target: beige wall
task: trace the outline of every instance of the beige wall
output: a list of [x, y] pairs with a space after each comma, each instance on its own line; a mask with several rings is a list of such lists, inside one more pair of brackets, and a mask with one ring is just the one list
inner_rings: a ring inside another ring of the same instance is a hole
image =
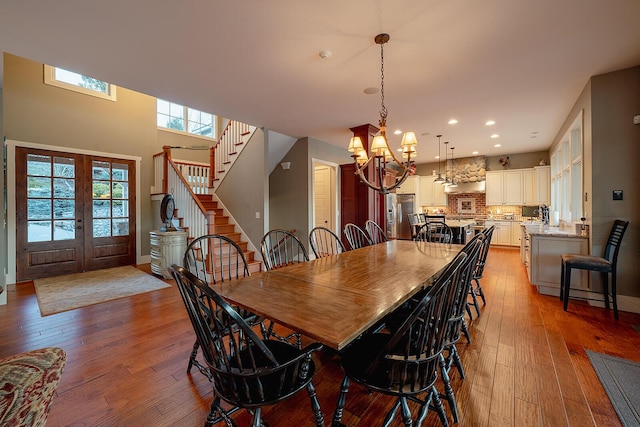
[[[640, 66], [592, 77], [578, 98], [553, 142], [550, 152], [554, 150], [579, 112], [583, 109], [583, 138], [584, 188], [586, 202], [583, 197], [584, 211], [591, 226], [590, 247], [592, 255], [601, 255], [614, 219], [624, 219], [632, 221], [623, 240], [618, 263], [618, 295], [638, 297], [640, 293], [640, 274], [635, 266], [640, 250], [640, 193], [636, 187], [640, 174], [638, 163], [640, 152], [640, 125], [633, 125], [633, 116], [640, 113]], [[612, 190], [624, 190], [624, 201], [612, 201]], [[600, 277], [596, 274], [592, 276], [594, 287], [599, 287]]]
[[[117, 98], [115, 102], [81, 94], [76, 92], [44, 84], [42, 64], [4, 53], [4, 85], [3, 108], [4, 134], [8, 139], [66, 148], [81, 149], [119, 155], [137, 156], [142, 158], [141, 170], [137, 171], [140, 181], [140, 192], [137, 196], [141, 206], [141, 217], [137, 219], [141, 229], [141, 255], [148, 255], [150, 250], [148, 235], [158, 221], [158, 213], [151, 201], [150, 191], [153, 177], [153, 155], [162, 151], [162, 145], [203, 145], [203, 139], [187, 137], [168, 132], [158, 131], [156, 125], [156, 98], [120, 87], [117, 88]], [[202, 155], [202, 162], [208, 162], [208, 151], [188, 153], [197, 156]]]
[[[290, 170], [284, 170], [279, 166], [274, 169], [269, 178], [270, 191], [269, 198], [270, 213], [269, 228], [296, 229], [295, 235], [305, 244], [308, 250], [308, 235], [312, 227], [312, 214], [313, 202], [312, 198], [313, 168], [313, 159], [338, 164], [352, 163], [352, 159], [349, 152], [345, 149], [310, 138], [300, 138], [281, 161], [291, 163]], [[339, 172], [336, 183], [339, 192]]]

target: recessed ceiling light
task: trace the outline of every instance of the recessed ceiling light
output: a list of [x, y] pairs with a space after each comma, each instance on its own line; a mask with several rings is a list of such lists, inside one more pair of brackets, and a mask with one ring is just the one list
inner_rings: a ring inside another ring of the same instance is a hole
[[501, 144], [496, 144], [495, 143], [494, 148], [498, 148], [501, 147]]
[[459, 123], [458, 122], [458, 120], [454, 119], [450, 119], [448, 122], [448, 124], [452, 124], [451, 125]]
[[402, 134], [402, 131], [398, 129], [399, 130], [395, 130], [394, 133], [395, 135], [399, 135]]
[[495, 124], [495, 121], [493, 120], [489, 120], [485, 122], [486, 127], [487, 126], [491, 126]]
[[499, 137], [499, 134], [492, 134], [490, 137], [494, 139]]
[[380, 88], [374, 87], [369, 87], [364, 89], [364, 93], [369, 95], [378, 93], [379, 89]]
[[321, 59], [326, 59], [332, 56], [332, 52], [329, 50], [323, 50], [319, 52], [319, 55]]
[[479, 154], [479, 152], [477, 151], [473, 151], [472, 154], [475, 155]]
[[440, 159], [440, 156], [436, 155], [438, 156], [433, 157], [436, 159]]

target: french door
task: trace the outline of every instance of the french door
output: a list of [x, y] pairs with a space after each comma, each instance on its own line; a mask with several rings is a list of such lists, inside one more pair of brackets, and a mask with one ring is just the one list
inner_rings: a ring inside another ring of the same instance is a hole
[[36, 149], [16, 147], [16, 280], [21, 281], [70, 273], [135, 264], [135, 161]]

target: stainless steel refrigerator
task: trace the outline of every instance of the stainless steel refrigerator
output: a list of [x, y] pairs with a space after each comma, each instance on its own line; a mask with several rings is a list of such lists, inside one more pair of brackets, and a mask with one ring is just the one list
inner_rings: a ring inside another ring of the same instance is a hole
[[387, 237], [391, 238], [411, 240], [411, 232], [408, 220], [407, 214], [414, 213], [415, 203], [415, 194], [400, 194], [388, 193], [385, 202], [387, 218]]

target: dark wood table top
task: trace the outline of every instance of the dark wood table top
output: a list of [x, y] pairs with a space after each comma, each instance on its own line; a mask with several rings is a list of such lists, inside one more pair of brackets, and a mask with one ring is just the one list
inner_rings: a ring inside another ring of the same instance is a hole
[[463, 246], [398, 240], [383, 243], [271, 271], [254, 274], [248, 277], [216, 285], [215, 290], [233, 304], [238, 305], [316, 340], [334, 349], [340, 350], [432, 281], [437, 275], [455, 256]]

